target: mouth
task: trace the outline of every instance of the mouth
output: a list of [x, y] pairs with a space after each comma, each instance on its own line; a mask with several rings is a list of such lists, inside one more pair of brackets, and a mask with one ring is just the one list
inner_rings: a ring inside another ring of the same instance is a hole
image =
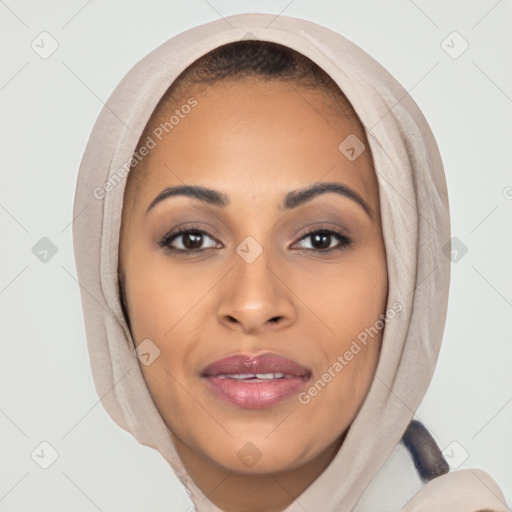
[[238, 407], [248, 409], [258, 409], [272, 406], [289, 398], [301, 390], [311, 378], [311, 370], [287, 358], [274, 354], [267, 353], [257, 356], [239, 354], [218, 360], [206, 367], [201, 373], [209, 391], [219, 398]]

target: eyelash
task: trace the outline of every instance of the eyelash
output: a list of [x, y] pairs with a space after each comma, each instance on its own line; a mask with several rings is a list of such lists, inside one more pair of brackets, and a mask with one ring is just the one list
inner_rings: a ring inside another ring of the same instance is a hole
[[[173, 241], [183, 235], [188, 234], [201, 235], [216, 240], [209, 233], [196, 226], [191, 226], [173, 233], [166, 234], [159, 243], [160, 248], [166, 247], [169, 251], [177, 253], [192, 254], [198, 253], [212, 248], [194, 249], [177, 249], [169, 246]], [[299, 241], [301, 241], [315, 234], [319, 234], [330, 235], [337, 239], [339, 243], [337, 246], [324, 249], [302, 249], [307, 251], [311, 251], [322, 254], [329, 253], [336, 250], [346, 249], [352, 245], [352, 240], [344, 234], [338, 231], [326, 228], [315, 228], [308, 231], [302, 235]]]

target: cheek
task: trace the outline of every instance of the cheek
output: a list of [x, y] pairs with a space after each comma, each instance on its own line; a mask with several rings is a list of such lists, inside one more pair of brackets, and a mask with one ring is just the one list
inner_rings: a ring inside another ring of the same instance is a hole
[[307, 271], [297, 274], [295, 283], [301, 294], [301, 298], [308, 307], [316, 316], [318, 327], [329, 342], [329, 347], [335, 347], [339, 350], [344, 349], [340, 340], [348, 342], [366, 328], [374, 324], [385, 309], [388, 289], [388, 285], [385, 256], [381, 250], [372, 254], [362, 255], [358, 253], [348, 256], [339, 263], [316, 267], [314, 272]]
[[153, 256], [133, 261], [132, 271], [127, 274], [127, 295], [129, 314], [133, 333], [137, 343], [145, 338], [153, 337], [164, 341], [170, 338], [175, 330], [182, 328], [183, 324], [189, 322], [194, 309], [198, 303], [215, 283], [217, 277], [209, 273], [203, 273], [197, 268], [186, 270], [182, 269], [176, 270], [163, 255]]
[[[126, 290], [129, 314], [134, 341], [137, 346], [145, 339], [149, 339], [158, 347], [159, 355], [150, 365], [141, 365], [141, 369], [149, 389], [162, 411], [173, 410], [178, 406], [181, 399], [182, 385], [189, 377], [191, 356], [197, 352], [197, 341], [200, 337], [201, 329], [204, 324], [204, 307], [206, 295], [218, 280], [218, 276], [210, 271], [197, 269], [202, 265], [177, 270], [175, 266], [171, 266], [168, 258], [153, 254], [146, 256], [142, 254], [137, 257], [133, 257], [127, 272]], [[185, 399], [190, 399], [189, 395], [183, 392]]]
[[[368, 252], [364, 256], [355, 253], [345, 259], [343, 264], [325, 267], [324, 272], [317, 272], [314, 280], [304, 277], [301, 285], [303, 291], [309, 298], [308, 306], [322, 319], [318, 323], [319, 328], [316, 340], [318, 351], [322, 353], [322, 365], [311, 386], [306, 391], [302, 403], [308, 402], [311, 416], [318, 415], [323, 423], [329, 416], [328, 424], [348, 426], [362, 403], [372, 381], [374, 372], [378, 361], [383, 331], [380, 315], [385, 312], [388, 288], [385, 254], [383, 250], [377, 250], [372, 253]], [[331, 404], [340, 404], [339, 408], [333, 408]]]
[[173, 273], [165, 272], [165, 268], [154, 264], [143, 267], [143, 271], [129, 276], [127, 290], [130, 318], [135, 345], [139, 345], [143, 340], [150, 339], [160, 351], [158, 356], [150, 365], [139, 364], [150, 393], [168, 425], [173, 424], [169, 411], [182, 410], [187, 396], [182, 396], [182, 383], [186, 382], [184, 364], [194, 347], [187, 344], [188, 338], [183, 335], [183, 329], [190, 317], [190, 310], [197, 301], [200, 290], [194, 290], [194, 286], [186, 286], [183, 278]]
[[323, 313], [322, 319], [332, 332], [323, 329], [327, 336], [317, 336], [317, 351], [322, 352], [322, 363], [318, 372], [300, 399], [308, 411], [308, 417], [312, 418], [316, 428], [323, 429], [327, 435], [333, 437], [345, 429], [351, 424], [364, 400], [373, 379], [379, 357], [383, 332], [380, 316], [385, 312], [387, 293], [387, 276], [377, 274], [348, 272], [343, 275], [344, 279], [326, 287], [318, 306]]
[[310, 386], [298, 397], [312, 430], [322, 431], [324, 436], [332, 440], [347, 429], [353, 421], [364, 400], [372, 381], [380, 350], [381, 335], [377, 334], [366, 346], [359, 342], [338, 345], [339, 350], [334, 350], [329, 359], [330, 363], [323, 368], [323, 372], [318, 375], [310, 382]]

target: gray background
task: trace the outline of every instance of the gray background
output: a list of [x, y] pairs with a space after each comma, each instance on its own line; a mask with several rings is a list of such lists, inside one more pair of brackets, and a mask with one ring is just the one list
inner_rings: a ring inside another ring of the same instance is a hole
[[[512, 47], [512, 0], [448, 1], [405, 0], [383, 1], [252, 1], [246, 0], [130, 1], [80, 0], [47, 2], [0, 0], [0, 39], [3, 50], [0, 81], [2, 174], [0, 192], [0, 221], [3, 245], [0, 280], [0, 308], [2, 331], [0, 350], [0, 433], [2, 440], [0, 479], [0, 511], [93, 511], [166, 510], [187, 511], [190, 501], [164, 460], [156, 451], [142, 446], [113, 423], [99, 403], [90, 372], [72, 246], [72, 208], [78, 167], [93, 125], [103, 103], [130, 67], [161, 43], [187, 28], [235, 13], [264, 12], [302, 17], [326, 26], [351, 39], [379, 61], [404, 85], [423, 111], [437, 139], [444, 162], [449, 187], [454, 247], [450, 303], [442, 351], [433, 382], [416, 416], [433, 432], [454, 468], [483, 468], [493, 476], [512, 504], [512, 342], [512, 176], [511, 159], [512, 69], [509, 61]], [[45, 236], [58, 250], [43, 257], [37, 244]], [[30, 44], [50, 49], [53, 39], [59, 44], [55, 52], [44, 59]], [[46, 440], [59, 454], [48, 470], [39, 466], [51, 462], [51, 449], [39, 445]]]

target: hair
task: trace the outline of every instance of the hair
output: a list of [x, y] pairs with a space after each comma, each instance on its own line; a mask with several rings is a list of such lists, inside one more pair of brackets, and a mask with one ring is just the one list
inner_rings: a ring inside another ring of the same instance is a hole
[[449, 466], [433, 437], [423, 424], [417, 420], [412, 420], [405, 432], [402, 438], [403, 443], [409, 451], [421, 479], [426, 482], [443, 475], [449, 472]]
[[247, 78], [255, 78], [265, 80], [277, 80], [311, 89], [318, 89], [329, 95], [339, 108], [338, 113], [345, 117], [357, 116], [349, 101], [334, 80], [321, 68], [306, 56], [288, 47], [274, 42], [255, 40], [241, 40], [220, 46], [202, 56], [186, 68], [173, 83], [164, 95], [154, 112], [159, 110], [162, 104], [166, 104], [171, 100], [184, 96], [187, 88], [194, 85], [204, 84], [211, 86], [221, 81], [235, 81]]

